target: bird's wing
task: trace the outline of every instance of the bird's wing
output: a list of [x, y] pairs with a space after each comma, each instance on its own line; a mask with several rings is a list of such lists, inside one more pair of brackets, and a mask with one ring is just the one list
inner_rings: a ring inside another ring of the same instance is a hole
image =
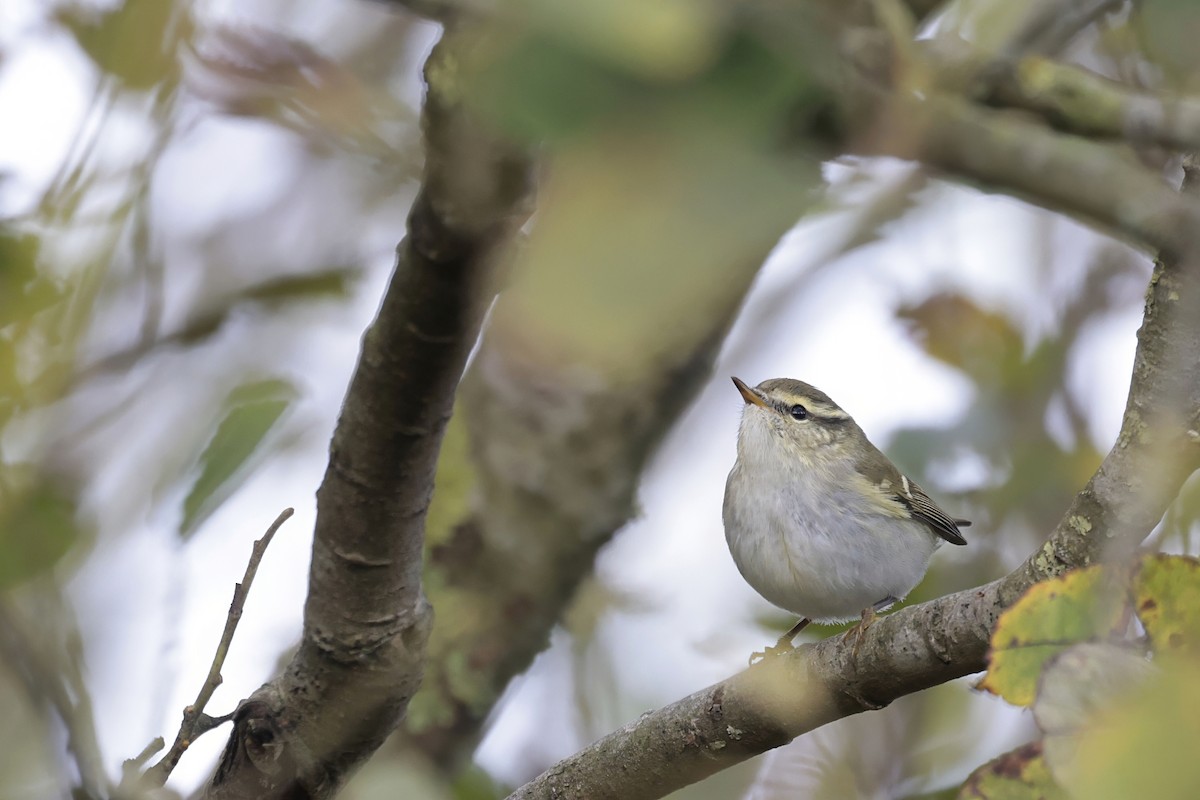
[[952, 518], [936, 504], [922, 488], [913, 481], [902, 476], [901, 485], [896, 495], [898, 500], [906, 506], [915, 518], [927, 524], [939, 536], [951, 544], [966, 545], [968, 541], [958, 532], [958, 527], [970, 526], [970, 521]]
[[[901, 514], [905, 513], [929, 526], [938, 536], [955, 545], [967, 545], [966, 541], [957, 528], [970, 526], [970, 521], [954, 519], [941, 509], [918, 484], [902, 474], [883, 453], [868, 442], [868, 450], [856, 467], [863, 478], [880, 492], [879, 496], [880, 506], [888, 506]], [[898, 504], [903, 510], [892, 504]]]

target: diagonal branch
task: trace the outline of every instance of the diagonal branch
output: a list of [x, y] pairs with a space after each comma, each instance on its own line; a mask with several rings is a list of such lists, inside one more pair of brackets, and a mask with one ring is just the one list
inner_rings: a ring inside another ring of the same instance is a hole
[[[1149, 91], [1129, 86], [1078, 66], [1061, 63], [1045, 56], [1031, 55], [1009, 62], [999, 62], [960, 39], [931, 39], [921, 53], [928, 59], [938, 85], [948, 90], [965, 89], [975, 98], [997, 106], [1022, 109], [1038, 113], [1057, 128], [1082, 136], [1126, 140], [1133, 144], [1155, 143], [1168, 148], [1191, 150], [1200, 147], [1200, 96]], [[985, 76], [976, 81], [970, 76]]]
[[[801, 648], [785, 658], [773, 659], [643, 717], [558, 764], [509, 796], [511, 800], [584, 798], [656, 799], [840, 718], [885, 706], [896, 698], [983, 670], [991, 631], [999, 614], [1035, 582], [1099, 560], [1128, 553], [1151, 531], [1188, 476], [1200, 466], [1200, 253], [1194, 245], [1184, 249], [1187, 261], [1159, 260], [1149, 288], [1121, 435], [1089, 483], [1080, 491], [1045, 544], [1012, 573], [992, 583], [895, 612], [868, 629], [857, 649], [840, 636]], [[1193, 189], [1194, 171], [1189, 169], [1185, 187]], [[1196, 234], [1181, 231], [1181, 244]]]
[[396, 266], [376, 319], [364, 336], [358, 363], [333, 438], [327, 472], [317, 497], [317, 515], [302, 643], [285, 672], [258, 690], [235, 712], [235, 728], [205, 794], [211, 798], [252, 797], [329, 797], [339, 789], [351, 770], [367, 758], [398, 725], [420, 680], [431, 616], [420, 581], [425, 516], [442, 435], [452, 407], [454, 393], [494, 285], [493, 266], [500, 248], [509, 243], [528, 212], [530, 165], [524, 154], [491, 136], [461, 105], [455, 81], [457, 62], [454, 34], [447, 33], [425, 64], [427, 91], [423, 118], [427, 152], [424, 184], [408, 218], [408, 235], [399, 248]]
[[948, 173], [952, 178], [974, 182], [1021, 198], [1054, 211], [1069, 214], [1166, 256], [1187, 252], [1200, 225], [1200, 200], [1174, 191], [1157, 175], [1133, 162], [1119, 150], [1078, 137], [1061, 134], [1010, 112], [981, 109], [961, 100], [938, 96], [923, 101], [863, 88], [872, 103], [874, 117], [851, 145], [853, 152], [913, 159]]
[[[719, 349], [766, 252], [762, 251], [737, 262], [710, 297], [711, 313], [696, 313], [703, 323], [694, 327], [680, 347], [628, 366], [631, 377], [619, 383], [596, 380], [581, 387], [576, 374], [523, 364], [503, 342], [505, 331], [499, 308], [462, 387], [461, 403], [470, 424], [476, 463], [471, 475], [479, 503], [459, 510], [444, 530], [431, 529], [426, 577], [435, 606], [451, 609], [454, 619], [434, 633], [430, 646], [430, 664], [420, 698], [421, 713], [414, 712], [406, 745], [421, 751], [445, 772], [454, 773], [475, 747], [486, 717], [510, 679], [534, 660], [582, 579], [591, 571], [595, 555], [637, 511], [636, 490], [645, 462], [708, 376]], [[518, 451], [526, 463], [554, 464], [553, 473], [534, 482], [502, 458]], [[453, 468], [464, 474], [470, 467], [461, 462]], [[623, 310], [626, 319], [645, 310]]]

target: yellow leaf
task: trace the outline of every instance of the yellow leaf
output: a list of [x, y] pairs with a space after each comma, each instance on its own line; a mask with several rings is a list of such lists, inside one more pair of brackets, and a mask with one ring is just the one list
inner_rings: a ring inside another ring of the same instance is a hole
[[1033, 702], [1044, 664], [1075, 643], [1103, 640], [1125, 628], [1129, 614], [1126, 596], [1119, 573], [1111, 567], [1094, 566], [1074, 571], [1031, 587], [1014, 606], [1001, 615], [992, 638], [988, 673], [978, 686], [1001, 697], [1016, 705], [1027, 706]]
[[1157, 653], [1184, 651], [1194, 655], [1200, 654], [1200, 560], [1191, 557], [1160, 554], [1152, 554], [1143, 558], [1133, 586], [1133, 600], [1135, 611], [1151, 640], [1152, 646]]

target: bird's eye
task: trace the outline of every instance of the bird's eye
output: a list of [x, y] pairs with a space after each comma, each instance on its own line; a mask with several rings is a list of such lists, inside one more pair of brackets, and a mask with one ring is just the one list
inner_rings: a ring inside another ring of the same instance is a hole
[[802, 404], [796, 404], [791, 406], [790, 411], [791, 416], [798, 420], [805, 420], [808, 416], [808, 411]]

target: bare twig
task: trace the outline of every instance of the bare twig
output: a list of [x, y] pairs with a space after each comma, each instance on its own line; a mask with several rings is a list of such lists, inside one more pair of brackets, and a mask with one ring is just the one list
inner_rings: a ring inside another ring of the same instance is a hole
[[270, 307], [290, 302], [326, 297], [342, 297], [346, 295], [347, 285], [359, 277], [362, 270], [350, 267], [337, 268], [304, 274], [277, 276], [245, 287], [209, 307], [200, 310], [180, 328], [156, 337], [144, 336], [132, 346], [103, 356], [79, 369], [75, 380], [81, 382], [109, 373], [126, 370], [152, 352], [199, 344], [220, 332], [232, 316], [246, 305]]
[[282, 524], [294, 514], [294, 509], [288, 508], [281, 512], [262, 537], [255, 541], [242, 581], [236, 584], [225, 627], [215, 653], [207, 676], [194, 702], [184, 709], [182, 722], [174, 742], [164, 757], [145, 772], [144, 781], [153, 786], [163, 786], [185, 751], [203, 733], [232, 718], [232, 714], [214, 718], [204, 713], [204, 709], [215, 691], [223, 681], [221, 671], [234, 635], [242, 615], [246, 599], [266, 549]]

